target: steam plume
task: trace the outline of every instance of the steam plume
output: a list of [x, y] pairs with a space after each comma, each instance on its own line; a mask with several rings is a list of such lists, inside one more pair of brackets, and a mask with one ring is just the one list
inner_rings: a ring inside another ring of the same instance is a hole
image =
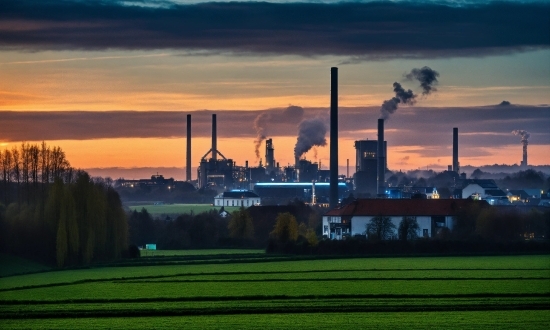
[[274, 122], [279, 123], [294, 123], [302, 121], [304, 111], [302, 107], [298, 106], [291, 105], [282, 111], [274, 112], [263, 113], [257, 116], [254, 121], [254, 128], [257, 132], [257, 136], [254, 141], [256, 159], [260, 159], [260, 148], [262, 143], [266, 138], [268, 133], [267, 129], [270, 123]]
[[315, 146], [326, 146], [327, 142], [325, 137], [327, 130], [327, 126], [323, 120], [319, 118], [313, 118], [304, 120], [300, 123], [297, 141], [294, 150], [294, 154], [296, 159], [298, 159], [305, 153]]
[[268, 113], [262, 113], [255, 118], [254, 123], [254, 128], [257, 132], [257, 136], [254, 142], [256, 159], [260, 159], [260, 151], [259, 151], [262, 141], [266, 139], [266, 134], [265, 134], [267, 123], [270, 117]]
[[436, 77], [439, 77], [439, 73], [426, 66], [425, 66], [421, 68], [413, 68], [410, 73], [406, 74], [405, 77], [409, 80], [415, 79], [419, 81], [421, 86], [423, 90], [422, 94], [427, 95], [438, 90], [432, 85], [438, 82]]
[[530, 137], [530, 133], [524, 130], [513, 130], [512, 133], [513, 134], [521, 137], [521, 141], [524, 145], [528, 145], [528, 140]]

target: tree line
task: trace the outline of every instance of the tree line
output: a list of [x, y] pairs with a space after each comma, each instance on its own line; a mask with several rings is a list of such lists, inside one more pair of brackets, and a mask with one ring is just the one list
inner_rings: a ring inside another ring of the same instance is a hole
[[145, 210], [129, 212], [128, 216], [130, 243], [140, 246], [150, 243], [155, 243], [159, 249], [214, 248], [243, 247], [265, 248], [272, 240], [285, 243], [289, 241], [293, 242], [304, 239], [314, 242], [317, 238], [316, 232], [320, 232], [321, 218], [321, 211], [299, 202], [295, 202], [288, 205], [278, 206], [254, 206], [247, 209], [242, 208], [231, 213], [228, 218], [223, 218], [214, 210], [197, 214], [183, 214], [174, 219], [156, 219]]
[[74, 180], [75, 170], [70, 165], [63, 150], [58, 146], [50, 147], [44, 141], [40, 144], [31, 144], [23, 142], [20, 146], [14, 146], [10, 149], [0, 150], [0, 177], [2, 181], [0, 200], [6, 205], [12, 202], [19, 202], [22, 200], [29, 202], [33, 199], [43, 197], [45, 192], [45, 186], [52, 183], [57, 179], [59, 179], [65, 182], [70, 182]]
[[0, 164], [2, 184], [0, 206], [0, 247], [1, 251], [60, 266], [87, 264], [94, 261], [112, 260], [121, 256], [127, 248], [127, 220], [118, 194], [110, 185], [101, 180], [94, 180], [85, 172], [72, 168], [62, 149], [58, 147], [51, 148], [43, 142], [40, 146], [24, 143], [18, 148], [6, 149], [0, 153]]

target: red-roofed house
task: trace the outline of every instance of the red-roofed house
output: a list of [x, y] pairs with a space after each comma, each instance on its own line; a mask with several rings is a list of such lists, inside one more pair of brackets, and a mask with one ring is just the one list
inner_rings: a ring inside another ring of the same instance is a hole
[[[439, 229], [445, 227], [452, 230], [453, 226], [453, 219], [461, 209], [468, 207], [471, 203], [481, 203], [488, 204], [484, 201], [479, 201], [455, 199], [358, 199], [348, 204], [331, 210], [323, 216], [323, 234], [329, 238], [339, 240], [346, 236], [365, 235], [367, 223], [374, 217], [379, 216], [389, 217], [397, 229], [404, 216], [415, 218], [420, 228], [418, 234], [419, 237], [432, 237], [436, 235]], [[395, 230], [394, 238], [397, 238], [397, 230]]]

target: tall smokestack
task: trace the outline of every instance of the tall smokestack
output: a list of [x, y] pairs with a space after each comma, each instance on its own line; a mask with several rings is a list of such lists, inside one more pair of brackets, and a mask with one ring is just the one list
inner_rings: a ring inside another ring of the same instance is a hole
[[331, 67], [331, 93], [330, 106], [331, 104], [330, 113], [330, 193], [329, 204], [332, 209], [338, 205], [338, 67]]
[[217, 160], [217, 129], [216, 118], [216, 114], [212, 114], [212, 158], [213, 160]]
[[265, 153], [266, 161], [266, 169], [269, 173], [270, 172], [275, 168], [274, 149], [272, 141], [272, 139], [266, 139], [266, 155]]
[[527, 167], [527, 154], [528, 140], [530, 137], [530, 133], [524, 130], [515, 130], [511, 132], [515, 135], [521, 136], [521, 140], [523, 147], [523, 159], [521, 163], [522, 168], [523, 167]]
[[187, 140], [186, 161], [186, 179], [187, 181], [191, 181], [191, 116], [189, 113], [187, 116]]
[[527, 167], [528, 163], [527, 162], [527, 149], [528, 143], [523, 143], [523, 159], [522, 163], [523, 167]]
[[378, 141], [377, 145], [378, 151], [377, 149], [378, 161], [378, 194], [380, 195], [385, 194], [385, 176], [386, 164], [384, 144], [384, 119], [378, 119]]
[[453, 166], [453, 171], [458, 173], [459, 171], [458, 149], [458, 128], [454, 127], [456, 128], [453, 128]]

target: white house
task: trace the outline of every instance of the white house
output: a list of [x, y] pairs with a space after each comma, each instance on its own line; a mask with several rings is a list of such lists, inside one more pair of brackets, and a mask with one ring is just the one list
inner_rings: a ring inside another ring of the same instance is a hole
[[420, 228], [417, 233], [419, 237], [434, 237], [438, 232], [442, 228], [446, 227], [452, 230], [454, 218], [460, 210], [467, 207], [473, 203], [482, 203], [487, 206], [485, 201], [480, 201], [453, 199], [358, 199], [342, 207], [333, 209], [326, 213], [323, 217], [323, 234], [332, 239], [340, 240], [347, 236], [365, 235], [366, 230], [366, 226], [373, 217], [380, 216], [389, 217], [396, 228], [394, 232], [394, 238], [397, 238], [397, 228], [404, 217], [411, 217], [415, 218]]
[[261, 198], [255, 193], [251, 191], [241, 190], [234, 190], [230, 191], [224, 192], [218, 195], [214, 199], [214, 206], [239, 206], [247, 207], [257, 205], [261, 205]]
[[496, 184], [494, 180], [490, 179], [470, 179], [468, 180], [464, 180], [463, 185], [461, 190], [459, 190], [461, 196], [454, 196], [457, 198], [462, 198], [464, 199], [472, 197], [474, 199], [486, 199], [490, 197], [507, 197], [506, 193], [499, 188]]

